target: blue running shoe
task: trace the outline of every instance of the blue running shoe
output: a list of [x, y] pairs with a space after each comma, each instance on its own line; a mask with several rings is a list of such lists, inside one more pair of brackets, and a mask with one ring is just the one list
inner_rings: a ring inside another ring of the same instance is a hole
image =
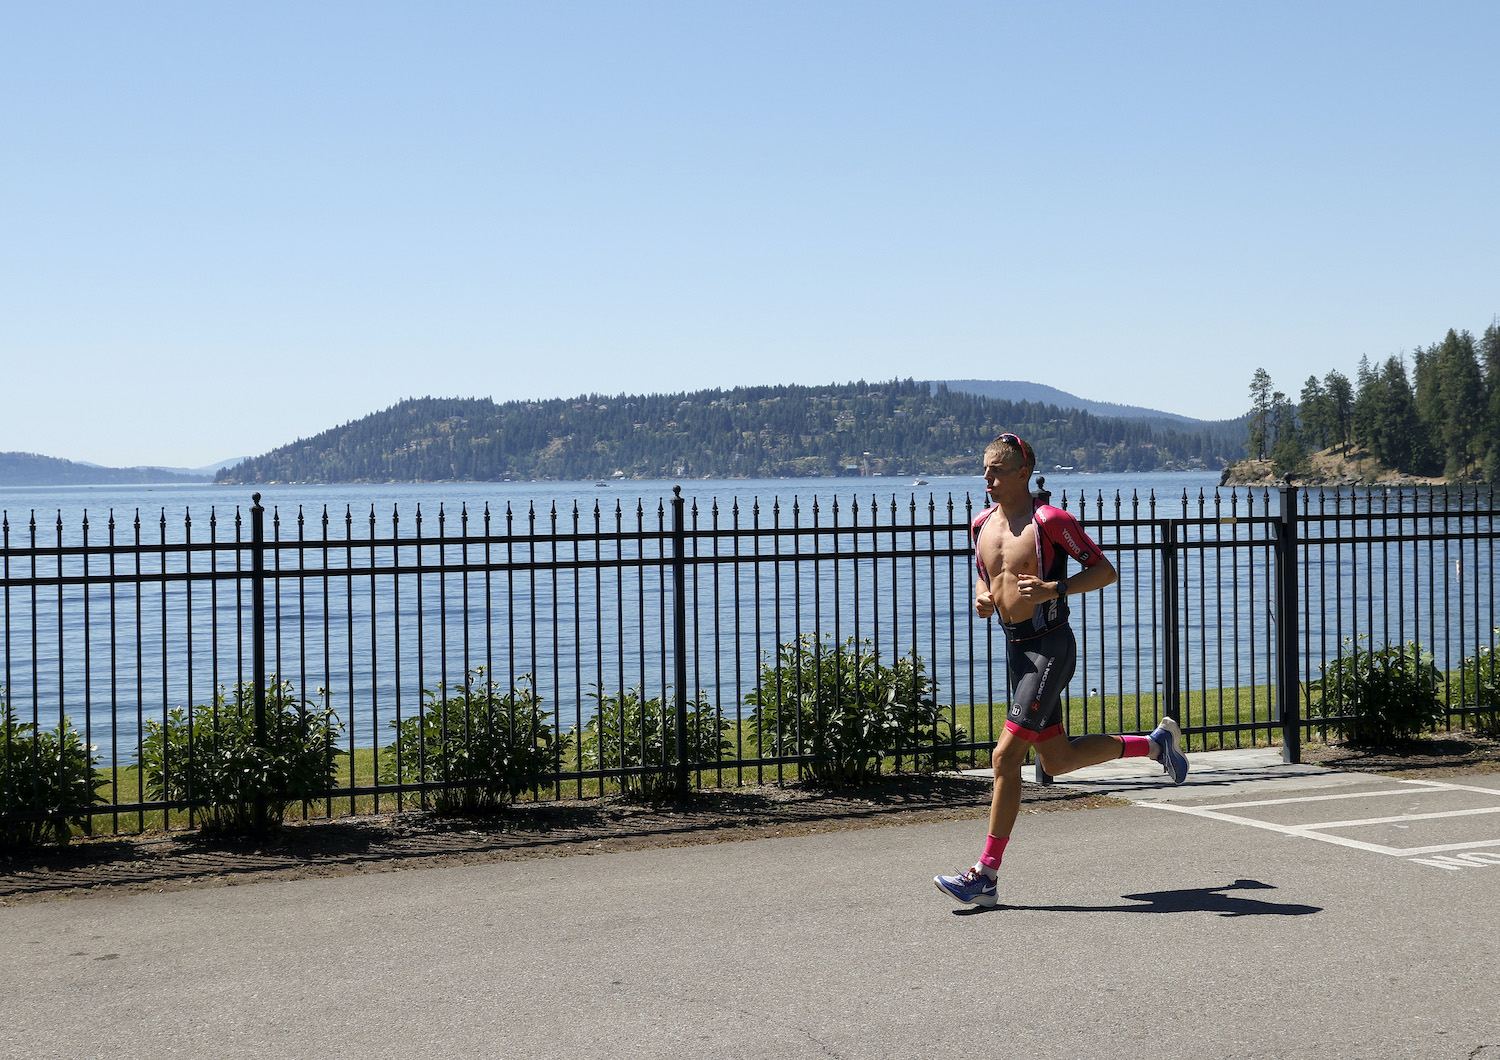
[[1189, 771], [1189, 764], [1181, 749], [1183, 740], [1181, 731], [1177, 722], [1169, 717], [1163, 717], [1158, 726], [1149, 736], [1160, 748], [1160, 759], [1164, 772], [1169, 775], [1175, 785], [1182, 785]]
[[994, 907], [997, 903], [997, 882], [989, 877], [976, 866], [959, 875], [949, 876], [938, 875], [933, 880], [938, 888], [958, 901], [985, 907]]

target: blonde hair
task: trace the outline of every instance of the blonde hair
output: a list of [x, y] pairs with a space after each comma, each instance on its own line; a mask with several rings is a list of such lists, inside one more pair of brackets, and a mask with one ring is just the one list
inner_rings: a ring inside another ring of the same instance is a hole
[[1010, 463], [1009, 454], [1019, 454], [1021, 463], [1028, 471], [1034, 470], [1036, 463], [1035, 453], [1031, 446], [1018, 436], [1012, 433], [1003, 433], [986, 446], [984, 457], [986, 464], [998, 456], [1004, 463]]

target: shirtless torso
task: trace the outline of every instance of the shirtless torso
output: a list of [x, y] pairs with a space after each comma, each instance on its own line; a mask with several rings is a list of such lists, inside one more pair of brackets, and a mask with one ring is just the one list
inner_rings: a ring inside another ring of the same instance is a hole
[[1018, 623], [1028, 621], [1032, 616], [1037, 601], [1022, 592], [1022, 578], [1027, 577], [1027, 589], [1038, 574], [1036, 523], [1031, 510], [1009, 517], [1003, 511], [997, 512], [983, 523], [975, 543], [976, 556], [988, 577], [981, 579], [988, 591], [994, 608], [1004, 623]]
[[984, 619], [997, 612], [1009, 638], [1025, 639], [1068, 624], [1066, 568], [1070, 556], [1082, 566], [1079, 588], [1113, 581], [1113, 570], [1068, 511], [1035, 502], [1027, 495], [1022, 504], [997, 503], [974, 519], [975, 557], [979, 578], [976, 588], [976, 611]]

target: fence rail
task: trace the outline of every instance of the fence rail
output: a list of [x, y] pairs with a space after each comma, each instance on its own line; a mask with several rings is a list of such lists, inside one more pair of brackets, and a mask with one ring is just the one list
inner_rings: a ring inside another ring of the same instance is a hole
[[[541, 796], [583, 795], [604, 780], [668, 769], [677, 785], [782, 780], [808, 765], [807, 754], [769, 753], [756, 736], [747, 702], [766, 679], [797, 692], [801, 674], [784, 672], [777, 650], [804, 637], [833, 648], [853, 639], [878, 662], [920, 658], [936, 684], [939, 703], [964, 734], [909, 732], [901, 750], [983, 762], [1006, 709], [1002, 637], [972, 616], [971, 499], [937, 496], [701, 508], [676, 492], [670, 501], [633, 509], [423, 512], [266, 513], [256, 493], [248, 511], [205, 522], [133, 519], [97, 525], [0, 521], [0, 630], [8, 724], [55, 730], [65, 718], [98, 753], [109, 796], [87, 812], [116, 829], [158, 813], [163, 827], [192, 821], [192, 807], [149, 797], [140, 764], [143, 737], [175, 708], [202, 709], [221, 688], [248, 685], [261, 732], [268, 687], [282, 681], [340, 720], [335, 752], [349, 765], [318, 811], [380, 809], [443, 785], [382, 779], [382, 763], [404, 753], [399, 730], [433, 696], [472, 683], [476, 673], [508, 690], [529, 682], [557, 731], [583, 732], [601, 705], [631, 692], [664, 705], [673, 732], [656, 761], [587, 762], [558, 753]], [[1164, 711], [1182, 719], [1192, 748], [1277, 742], [1296, 761], [1303, 735], [1335, 729], [1350, 719], [1325, 713], [1308, 693], [1330, 660], [1388, 643], [1420, 641], [1443, 674], [1451, 725], [1482, 709], [1462, 660], [1495, 648], [1493, 491], [1298, 491], [1183, 495], [1180, 515], [1158, 515], [1155, 498], [1061, 497], [1121, 572], [1118, 586], [1075, 602], [1080, 664], [1067, 693], [1070, 731], [1146, 732]], [[702, 703], [728, 725], [729, 750], [705, 758], [688, 743], [689, 713]], [[7, 740], [0, 822], [63, 812], [12, 790], [11, 741]]]

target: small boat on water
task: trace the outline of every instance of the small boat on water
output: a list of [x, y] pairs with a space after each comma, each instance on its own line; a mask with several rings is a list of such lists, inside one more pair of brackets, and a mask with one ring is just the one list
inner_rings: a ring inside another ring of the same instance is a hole
[[914, 481], [913, 486], [924, 486], [929, 485], [928, 480], [922, 478], [918, 478]]

